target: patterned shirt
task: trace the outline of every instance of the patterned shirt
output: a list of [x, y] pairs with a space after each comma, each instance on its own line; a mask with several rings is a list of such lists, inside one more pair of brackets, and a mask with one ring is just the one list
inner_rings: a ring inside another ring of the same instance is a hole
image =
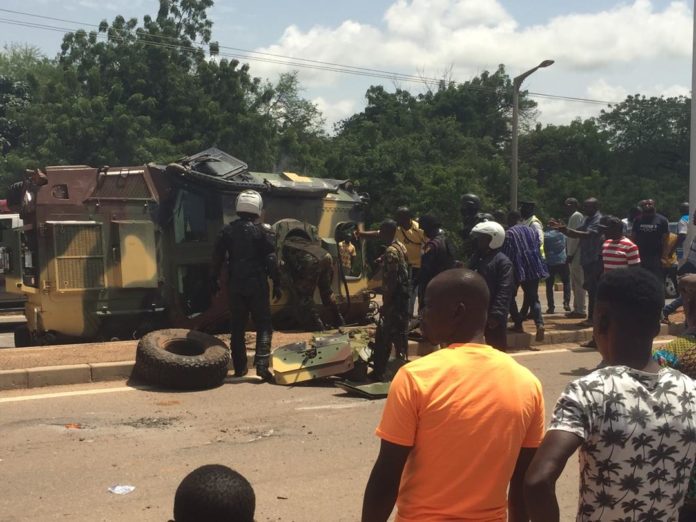
[[539, 280], [548, 277], [549, 273], [541, 256], [539, 238], [533, 229], [523, 224], [519, 224], [511, 227], [506, 232], [506, 238], [502, 248], [503, 253], [512, 261], [515, 272], [516, 283], [519, 283], [532, 280]]
[[622, 366], [613, 366], [598, 370], [569, 384], [557, 403], [549, 429], [571, 432], [584, 439], [579, 451], [580, 467], [580, 495], [577, 522], [652, 522], [676, 522], [687, 491], [688, 482], [696, 457], [696, 383], [678, 371], [662, 367], [658, 373], [648, 373]]
[[624, 268], [628, 266], [639, 265], [641, 261], [638, 248], [629, 238], [623, 237], [617, 240], [613, 240], [609, 239], [604, 242], [602, 250], [602, 255], [604, 270], [607, 271], [619, 268]]
[[383, 258], [383, 281], [382, 285], [383, 295], [383, 301], [385, 305], [390, 304], [393, 300], [405, 297], [408, 298], [410, 280], [408, 270], [406, 247], [399, 240], [394, 240], [386, 249]]
[[[660, 348], [653, 353], [653, 357], [660, 365], [676, 369], [693, 379], [696, 379], [696, 336], [686, 334], [679, 337]], [[696, 465], [692, 472], [687, 499], [691, 503], [696, 503]]]
[[352, 269], [353, 258], [355, 258], [357, 254], [356, 249], [352, 242], [343, 240], [339, 244], [339, 253], [342, 265], [345, 270], [351, 271]]

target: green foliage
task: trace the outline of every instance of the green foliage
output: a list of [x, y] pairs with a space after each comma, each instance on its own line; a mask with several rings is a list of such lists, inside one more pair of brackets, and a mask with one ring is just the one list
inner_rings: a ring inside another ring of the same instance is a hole
[[[145, 16], [142, 22], [117, 16], [111, 23], [103, 21], [96, 32], [77, 31], [65, 35], [58, 58], [50, 62], [32, 55], [28, 65], [20, 68], [19, 61], [28, 51], [20, 49], [1, 55], [0, 75], [7, 74], [0, 83], [0, 134], [12, 158], [30, 158], [37, 164], [129, 165], [151, 161], [166, 162], [214, 145], [242, 158], [256, 170], [269, 170], [282, 163], [284, 167], [321, 171], [321, 156], [313, 152], [324, 145], [321, 116], [315, 106], [300, 98], [298, 81], [294, 75], [285, 75], [275, 87], [249, 75], [249, 67], [234, 60], [212, 58], [204, 51], [207, 44], [214, 56], [218, 47], [211, 39], [212, 22], [205, 15], [213, 0], [160, 0], [157, 17]], [[0, 176], [7, 176], [16, 163], [11, 157], [0, 164]]]
[[537, 199], [540, 204], [542, 215], [563, 217], [563, 200], [571, 196], [581, 199], [593, 196], [599, 198], [603, 211], [623, 217], [641, 199], [652, 198], [657, 200], [659, 211], [676, 220], [678, 205], [688, 197], [690, 99], [684, 97], [672, 98], [648, 98], [636, 95], [627, 97], [625, 101], [602, 111], [599, 117], [583, 121], [577, 120], [568, 125], [538, 127], [520, 138], [520, 156], [521, 196]]
[[[462, 192], [478, 193], [486, 211], [508, 207], [512, 82], [502, 65], [459, 85], [445, 80], [421, 95], [374, 86], [367, 89], [365, 109], [337, 124], [335, 136], [326, 135], [324, 119], [315, 104], [305, 99], [296, 73], [282, 74], [275, 84], [252, 76], [248, 65], [219, 56], [219, 45], [212, 40], [212, 22], [206, 17], [213, 0], [160, 0], [157, 14], [140, 20], [118, 17], [100, 24], [98, 31], [66, 33], [58, 57], [48, 60], [31, 46], [6, 48], [0, 55], [0, 187], [18, 179], [24, 169], [51, 164], [132, 165], [150, 161], [167, 162], [214, 145], [246, 161], [253, 170], [291, 171], [354, 181], [373, 198], [366, 217], [373, 224], [392, 214], [398, 205], [409, 205], [416, 214], [435, 213], [452, 232], [459, 228], [458, 201]], [[521, 92], [520, 197], [536, 199], [541, 217], [562, 216], [564, 198], [598, 196], [604, 210], [622, 215], [641, 198], [653, 197], [663, 212], [674, 219], [677, 206], [688, 194], [689, 98], [647, 98], [638, 94], [604, 110], [599, 117], [563, 125], [533, 126], [536, 104]]]

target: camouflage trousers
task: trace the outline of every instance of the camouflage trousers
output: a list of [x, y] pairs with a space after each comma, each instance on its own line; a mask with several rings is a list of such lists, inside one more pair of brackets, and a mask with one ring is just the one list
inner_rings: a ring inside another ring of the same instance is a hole
[[373, 360], [375, 376], [381, 377], [385, 369], [393, 347], [397, 357], [407, 359], [408, 344], [409, 308], [409, 295], [405, 294], [392, 297], [386, 301], [382, 308], [381, 317], [375, 335]]
[[289, 305], [298, 325], [307, 330], [324, 330], [325, 326], [320, 316], [319, 310], [314, 301], [314, 291], [318, 288], [322, 305], [330, 311], [333, 320], [338, 327], [343, 321], [331, 287], [333, 276], [332, 269], [327, 269], [317, 262], [313, 270], [306, 271], [301, 277], [290, 280]]

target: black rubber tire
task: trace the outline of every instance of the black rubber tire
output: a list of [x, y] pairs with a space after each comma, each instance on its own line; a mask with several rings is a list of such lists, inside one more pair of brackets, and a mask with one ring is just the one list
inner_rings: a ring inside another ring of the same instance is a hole
[[181, 329], [165, 329], [152, 332], [144, 336], [138, 343], [133, 376], [146, 383], [173, 389], [193, 390], [213, 388], [221, 385], [227, 374], [231, 356], [228, 347], [214, 336], [193, 330]]
[[14, 330], [14, 346], [18, 348], [32, 346], [32, 342], [31, 335], [29, 329], [27, 325], [21, 325]]

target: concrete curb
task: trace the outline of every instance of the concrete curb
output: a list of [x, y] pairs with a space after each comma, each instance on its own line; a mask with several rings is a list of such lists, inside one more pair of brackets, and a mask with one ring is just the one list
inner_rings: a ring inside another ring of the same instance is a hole
[[[131, 376], [135, 361], [93, 363], [46, 367], [39, 367], [15, 370], [0, 370], [0, 390], [24, 389], [59, 385], [78, 384], [126, 379]], [[592, 328], [587, 328], [582, 330], [570, 331], [553, 331], [547, 332], [542, 343], [533, 342], [533, 335], [529, 333], [508, 333], [508, 347], [512, 350], [521, 350], [528, 349], [532, 346], [571, 343], [581, 343], [592, 338]], [[433, 346], [426, 342], [410, 340], [408, 344], [408, 353], [409, 357], [425, 356], [433, 351]], [[660, 335], [677, 335], [684, 330], [683, 326], [671, 324], [662, 326]], [[254, 357], [254, 351], [247, 351], [247, 360], [249, 367], [253, 367]], [[670, 340], [658, 339], [653, 343], [656, 347], [665, 345]]]
[[78, 384], [116, 380], [130, 377], [135, 361], [121, 361], [115, 362], [82, 364], [46, 367], [38, 367], [26, 369], [0, 371], [0, 390], [19, 389], [72, 384]]

